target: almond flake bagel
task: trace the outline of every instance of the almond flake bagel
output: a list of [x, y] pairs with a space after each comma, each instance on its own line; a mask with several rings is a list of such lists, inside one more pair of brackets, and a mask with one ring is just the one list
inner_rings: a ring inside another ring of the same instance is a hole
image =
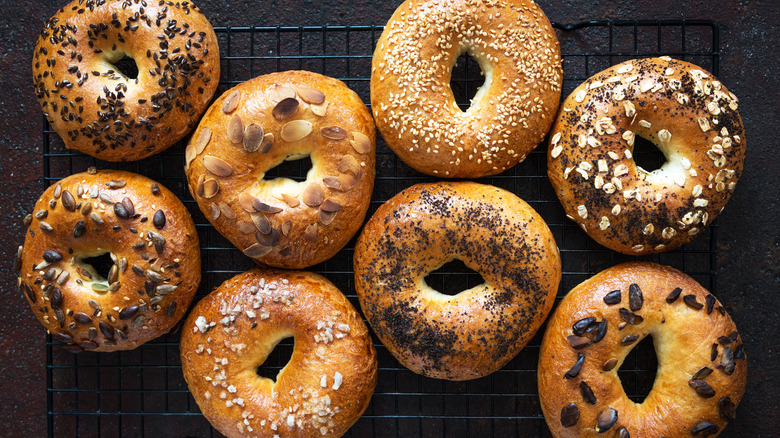
[[[558, 107], [563, 77], [559, 45], [555, 32], [541, 9], [531, 0], [406, 0], [395, 12], [388, 22], [379, 40], [373, 57], [371, 83], [371, 102], [377, 126], [391, 149], [408, 165], [421, 172], [439, 177], [472, 178], [500, 173], [521, 161], [543, 140], [551, 125]], [[465, 113], [457, 106], [450, 85], [452, 67], [462, 53], [468, 53], [481, 65], [485, 80]]]
[[[581, 283], [565, 296], [548, 322], [539, 357], [538, 378], [541, 407], [554, 437], [664, 437], [717, 436], [733, 418], [745, 390], [747, 369], [744, 347], [735, 325], [718, 300], [690, 277], [672, 268], [645, 262], [631, 262], [610, 268]], [[642, 403], [635, 403], [627, 397], [617, 372], [632, 348], [648, 335], [653, 337], [658, 365], [653, 387]]]
[[[368, 405], [377, 382], [377, 358], [368, 329], [357, 311], [335, 286], [322, 276], [308, 272], [253, 269], [228, 280], [195, 306], [182, 330], [181, 358], [184, 375], [193, 396], [205, 417], [223, 434], [229, 437], [338, 437], [345, 433], [360, 417]], [[255, 370], [263, 364], [279, 342], [286, 337], [294, 337], [294, 348], [291, 358], [274, 380], [259, 376]]]
[[[36, 94], [46, 116], [67, 147], [106, 161], [128, 161], [139, 160], [164, 150], [192, 131], [215, 91], [220, 77], [219, 52], [216, 36], [209, 22], [196, 6], [189, 1], [95, 0], [73, 0], [46, 22], [35, 49], [33, 61], [33, 78]], [[137, 78], [128, 78], [115, 64], [125, 57], [131, 57], [137, 68]]]
[[[66, 349], [76, 352], [83, 350], [108, 351], [132, 349], [171, 330], [186, 312], [200, 282], [200, 255], [196, 228], [187, 210], [174, 194], [146, 177], [123, 171], [108, 170], [96, 171], [92, 168], [88, 172], [72, 175], [49, 187], [36, 203], [34, 212], [21, 253], [19, 284], [38, 319]], [[101, 273], [83, 260], [109, 253], [114, 263], [108, 273]]]
[[[519, 352], [534, 335], [551, 309], [561, 276], [561, 262], [553, 236], [544, 221], [529, 205], [508, 191], [491, 186], [468, 182], [420, 184], [407, 188], [382, 205], [368, 222], [357, 242], [354, 256], [355, 286], [363, 311], [377, 336], [402, 365], [415, 372], [429, 377], [452, 380], [476, 379], [500, 369]], [[453, 259], [462, 260], [467, 267], [481, 274], [486, 282], [452, 296], [441, 294], [424, 282], [427, 275]]]
[[[687, 243], [716, 217], [728, 201], [742, 172], [745, 153], [745, 137], [736, 97], [709, 73], [690, 63], [664, 57], [627, 61], [595, 75], [575, 89], [565, 101], [551, 132], [548, 160], [548, 175], [569, 218], [575, 221], [597, 242], [618, 252], [635, 255], [663, 252]], [[648, 173], [632, 160], [636, 135], [651, 140], [664, 154], [667, 161], [660, 169]]]
[[[260, 76], [228, 90], [208, 110], [186, 149], [186, 170], [190, 191], [201, 209], [217, 230], [247, 255], [260, 264], [286, 268], [304, 268], [327, 260], [344, 247], [361, 226], [369, 206], [375, 174], [375, 128], [370, 114], [358, 96], [340, 81], [315, 73], [303, 71], [289, 71]], [[266, 172], [285, 161], [303, 158], [308, 155], [313, 165], [304, 182], [296, 182], [288, 178], [264, 179]]]

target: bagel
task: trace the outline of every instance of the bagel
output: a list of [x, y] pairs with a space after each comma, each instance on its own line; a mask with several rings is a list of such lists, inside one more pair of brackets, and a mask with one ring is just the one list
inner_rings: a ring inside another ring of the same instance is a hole
[[[675, 248], [691, 240], [718, 215], [730, 197], [742, 172], [745, 154], [745, 136], [736, 97], [709, 73], [690, 63], [664, 57], [627, 61], [609, 68], [593, 76], [574, 90], [564, 102], [551, 133], [548, 158], [548, 175], [568, 217], [576, 222], [598, 243], [621, 253], [635, 255], [658, 253]], [[664, 154], [667, 161], [660, 169], [648, 173], [632, 160], [636, 135], [653, 142]]]
[[[256, 268], [229, 279], [195, 306], [182, 329], [181, 358], [184, 375], [190, 390], [201, 411], [214, 427], [228, 437], [335, 437], [343, 435], [367, 408], [377, 382], [377, 358], [368, 329], [357, 311], [332, 283], [317, 274], [298, 271], [262, 270]], [[274, 380], [259, 376], [256, 371], [283, 338], [293, 336], [295, 343], [291, 358]]]
[[[185, 207], [168, 189], [145, 177], [124, 171], [91, 169], [87, 172], [71, 175], [49, 187], [35, 204], [34, 213], [20, 255], [19, 287], [26, 297], [35, 315], [55, 339], [66, 344], [64, 348], [74, 352], [85, 350], [108, 351], [131, 349], [170, 331], [186, 312], [200, 282], [200, 256], [197, 231]], [[109, 253], [114, 263], [106, 275], [83, 260]]]
[[[548, 322], [541, 346], [538, 370], [538, 384], [542, 410], [554, 437], [594, 437], [598, 436], [641, 437], [664, 437], [717, 436], [734, 416], [745, 389], [747, 370], [744, 348], [735, 325], [718, 300], [690, 277], [672, 268], [645, 262], [631, 262], [610, 268], [581, 283], [564, 297]], [[642, 404], [633, 402], [626, 395], [617, 372], [626, 357], [635, 345], [648, 335], [653, 337], [658, 364], [654, 385]]]
[[[36, 45], [32, 63], [35, 92], [47, 119], [67, 147], [106, 161], [130, 161], [139, 160], [165, 150], [192, 130], [215, 92], [220, 77], [219, 52], [216, 36], [208, 20], [193, 3], [132, 0], [74, 0], [46, 21]], [[131, 57], [137, 68], [137, 78], [128, 77], [115, 65], [125, 57]]]
[[[530, 206], [510, 192], [495, 187], [469, 182], [419, 184], [405, 189], [381, 206], [368, 222], [356, 244], [354, 258], [355, 286], [364, 314], [377, 336], [402, 365], [419, 374], [439, 379], [464, 380], [485, 376], [501, 368], [519, 352], [534, 335], [551, 309], [561, 276], [561, 262], [553, 236], [544, 221]], [[437, 292], [425, 282], [425, 276], [453, 259], [462, 260], [467, 267], [481, 274], [486, 282], [451, 296]]]
[[[439, 177], [456, 178], [473, 178], [500, 173], [521, 161], [543, 140], [551, 125], [558, 107], [563, 77], [559, 44], [551, 24], [540, 8], [532, 0], [503, 0], [492, 2], [481, 0], [408, 0], [400, 5], [388, 22], [378, 42], [373, 56], [370, 88], [372, 108], [377, 126], [388, 145], [406, 164], [421, 172]], [[452, 68], [462, 53], [466, 53], [479, 63], [485, 79], [465, 113], [457, 106], [450, 85]]]
[[[361, 226], [369, 206], [375, 174], [375, 128], [369, 112], [358, 96], [340, 81], [315, 73], [303, 71], [290, 71], [260, 76], [228, 90], [208, 110], [186, 149], [186, 174], [191, 192], [201, 210], [217, 230], [247, 255], [260, 264], [286, 268], [304, 268], [321, 262], [331, 257], [344, 247]], [[264, 179], [266, 172], [284, 161], [302, 158], [309, 155], [313, 166], [302, 183], [287, 178]]]

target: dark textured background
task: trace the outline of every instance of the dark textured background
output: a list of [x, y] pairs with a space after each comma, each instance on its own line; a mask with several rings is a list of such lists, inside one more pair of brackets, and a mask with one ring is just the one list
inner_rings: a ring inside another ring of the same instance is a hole
[[[731, 437], [775, 437], [780, 435], [780, 377], [777, 341], [780, 337], [777, 307], [780, 303], [780, 235], [777, 224], [780, 169], [772, 151], [778, 142], [774, 129], [778, 124], [778, 27], [780, 4], [777, 0], [709, 0], [691, 1], [669, 0], [571, 0], [565, 1], [539, 0], [540, 5], [552, 21], [570, 23], [591, 19], [709, 19], [721, 24], [720, 80], [740, 98], [740, 110], [745, 124], [748, 150], [744, 173], [731, 201], [718, 219], [718, 298], [729, 308], [746, 344], [749, 372], [747, 391], [734, 422], [722, 436]], [[5, 226], [0, 229], [0, 274], [3, 295], [0, 301], [0, 436], [46, 436], [45, 334], [16, 289], [16, 275], [11, 269], [16, 248], [23, 240], [22, 220], [42, 190], [41, 112], [33, 94], [29, 65], [35, 40], [43, 21], [65, 2], [0, 0], [0, 123], [3, 149], [0, 155], [0, 208]], [[273, 0], [202, 1], [198, 3], [214, 25], [385, 24], [400, 0], [322, 2]]]

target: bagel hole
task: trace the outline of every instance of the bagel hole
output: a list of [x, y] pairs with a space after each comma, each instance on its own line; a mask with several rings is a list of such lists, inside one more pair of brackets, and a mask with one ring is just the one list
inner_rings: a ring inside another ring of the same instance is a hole
[[453, 296], [457, 295], [462, 292], [475, 286], [485, 283], [484, 278], [477, 272], [467, 267], [463, 261], [455, 259], [446, 263], [439, 268], [428, 274], [424, 279], [425, 283], [433, 289], [444, 295]]
[[654, 383], [657, 372], [658, 362], [652, 336], [646, 336], [643, 340], [638, 343], [628, 354], [618, 372], [624, 390], [629, 398], [636, 403], [642, 403], [653, 388]]
[[632, 153], [635, 164], [649, 173], [659, 169], [664, 165], [667, 160], [664, 154], [652, 141], [637, 135], [636, 134], [634, 141], [634, 148]]
[[455, 101], [460, 109], [465, 112], [471, 106], [472, 100], [485, 81], [484, 73], [480, 65], [468, 52], [464, 52], [457, 59], [452, 69], [451, 76], [450, 85]]
[[97, 278], [93, 280], [101, 281], [108, 278], [109, 272], [114, 263], [109, 253], [106, 252], [99, 255], [80, 259], [80, 264], [87, 268], [91, 268], [102, 278]]
[[139, 72], [137, 65], [134, 59], [126, 55], [123, 58], [113, 64], [117, 70], [129, 79], [137, 79]]
[[256, 368], [257, 375], [261, 377], [270, 379], [275, 382], [279, 373], [287, 364], [290, 360], [294, 349], [294, 337], [289, 336], [282, 339], [276, 344], [263, 363]]
[[308, 172], [312, 169], [313, 165], [309, 153], [304, 156], [296, 156], [292, 155], [285, 158], [285, 160], [265, 172], [263, 179], [266, 180], [271, 180], [282, 177], [285, 178], [300, 182], [306, 180]]

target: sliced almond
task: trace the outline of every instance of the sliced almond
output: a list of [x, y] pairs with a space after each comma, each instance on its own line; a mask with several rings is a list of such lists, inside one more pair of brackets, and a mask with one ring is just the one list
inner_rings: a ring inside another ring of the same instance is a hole
[[270, 247], [275, 247], [278, 243], [280, 233], [278, 229], [274, 228], [271, 228], [269, 233], [261, 233], [259, 232], [255, 233], [255, 238], [258, 243], [263, 246]]
[[256, 199], [253, 203], [253, 206], [257, 211], [265, 213], [273, 214], [281, 212], [282, 210], [281, 208], [275, 207], [260, 201]]
[[252, 123], [246, 127], [243, 133], [243, 144], [245, 151], [251, 153], [257, 151], [260, 147], [263, 141], [264, 135], [264, 131], [262, 127], [258, 124]]
[[319, 228], [317, 224], [313, 223], [308, 226], [304, 232], [304, 238], [309, 241], [314, 241], [317, 239], [318, 229]]
[[334, 211], [332, 212], [325, 211], [321, 209], [319, 212], [319, 221], [324, 225], [329, 225], [334, 221], [337, 214], [338, 213]]
[[213, 221], [219, 218], [219, 217], [221, 213], [219, 208], [216, 204], [212, 203], [211, 205], [210, 203], [210, 219]]
[[351, 173], [355, 176], [360, 171], [360, 167], [358, 162], [353, 156], [349, 155], [344, 155], [338, 165], [338, 171], [345, 173]]
[[304, 102], [311, 104], [318, 105], [325, 101], [325, 95], [320, 91], [312, 88], [299, 86], [297, 89], [298, 94]]
[[319, 205], [323, 202], [324, 198], [324, 191], [321, 185], [315, 182], [312, 182], [307, 185], [303, 192], [302, 197], [303, 202], [309, 206], [314, 207]]
[[281, 227], [281, 231], [284, 236], [288, 236], [292, 226], [292, 222], [289, 220], [288, 220], [284, 222]]
[[192, 161], [197, 155], [195, 148], [192, 144], [191, 144], [186, 147], [185, 152], [185, 166], [188, 167]]
[[227, 133], [228, 138], [230, 142], [236, 144], [241, 143], [244, 139], [244, 129], [243, 122], [241, 118], [238, 114], [234, 114], [231, 118], [228, 124]]
[[327, 114], [328, 103], [329, 102], [325, 101], [320, 104], [314, 104], [310, 105], [311, 112], [318, 116], [323, 117]]
[[342, 191], [346, 192], [352, 189], [358, 182], [356, 178], [350, 174], [344, 173], [337, 178], [341, 186]]
[[203, 192], [202, 197], [208, 199], [214, 197], [218, 193], [219, 189], [219, 185], [216, 180], [212, 178], [204, 181], [203, 188]]
[[257, 229], [261, 232], [266, 234], [271, 231], [271, 227], [270, 223], [266, 217], [263, 213], [251, 213], [250, 216]]
[[229, 114], [233, 112], [237, 107], [239, 103], [240, 99], [240, 90], [233, 90], [227, 97], [223, 102], [222, 109], [225, 114]]
[[194, 145], [195, 145], [195, 149], [196, 155], [201, 153], [205, 148], [209, 142], [212, 134], [212, 130], [210, 128], [206, 127], [201, 130], [197, 140]]
[[203, 196], [204, 189], [205, 175], [201, 174], [198, 179], [198, 181], [196, 187], [196, 195], [200, 197], [204, 197]]
[[328, 139], [337, 141], [345, 139], [347, 136], [347, 131], [340, 127], [336, 126], [329, 126], [319, 129], [322, 136]]
[[257, 229], [253, 223], [245, 221], [238, 221], [237, 226], [238, 230], [243, 234], [251, 234], [255, 233]]
[[371, 142], [368, 136], [360, 132], [352, 131], [353, 139], [350, 143], [357, 152], [361, 154], [366, 154], [370, 152], [372, 147]]
[[251, 195], [246, 192], [239, 193], [239, 203], [243, 210], [247, 212], [252, 213], [256, 212], [255, 207], [254, 209], [253, 203], [258, 199]]
[[342, 190], [342, 186], [337, 177], [327, 177], [323, 178], [323, 185], [328, 188], [340, 191]]
[[293, 97], [287, 97], [278, 102], [273, 109], [272, 112], [273, 117], [278, 120], [285, 120], [289, 118], [295, 114], [298, 110], [299, 104], [298, 100]]
[[225, 177], [230, 176], [233, 172], [233, 168], [230, 164], [223, 160], [214, 156], [207, 155], [203, 157], [203, 163], [205, 168], [210, 172], [216, 175], [221, 177]]
[[267, 153], [273, 147], [274, 143], [274, 134], [272, 133], [266, 133], [263, 138], [262, 142], [258, 150], [259, 150], [260, 153]]
[[265, 256], [273, 250], [273, 247], [263, 246], [257, 243], [255, 243], [244, 250], [243, 253], [247, 256], [251, 258], [257, 258]]
[[235, 219], [235, 214], [232, 209], [232, 208], [223, 202], [219, 202], [219, 208], [222, 214], [226, 217], [230, 219]]
[[281, 130], [281, 137], [284, 141], [291, 142], [301, 140], [310, 134], [312, 130], [312, 123], [304, 120], [295, 120], [285, 124]]
[[328, 198], [324, 200], [320, 206], [320, 209], [327, 212], [335, 212], [341, 210], [344, 206], [335, 201], [331, 198]]
[[275, 84], [271, 90], [271, 98], [272, 102], [276, 103], [281, 101], [286, 98], [294, 98], [296, 94], [296, 90], [292, 85]]
[[292, 208], [294, 208], [301, 204], [300, 203], [300, 202], [297, 198], [287, 194], [284, 193], [281, 195], [284, 201]]

